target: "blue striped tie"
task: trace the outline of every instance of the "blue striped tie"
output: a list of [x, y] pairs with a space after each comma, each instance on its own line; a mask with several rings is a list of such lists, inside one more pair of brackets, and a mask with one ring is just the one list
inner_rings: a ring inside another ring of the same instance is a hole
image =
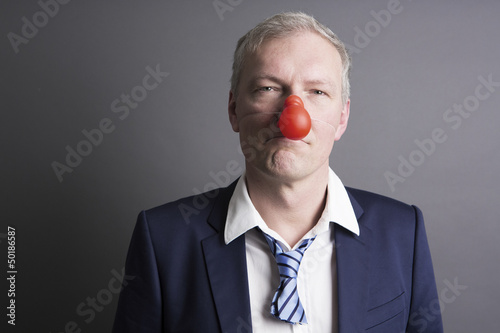
[[271, 314], [280, 319], [291, 324], [297, 324], [295, 323], [306, 324], [307, 322], [305, 312], [299, 298], [297, 287], [297, 277], [300, 263], [307, 248], [311, 245], [315, 238], [305, 239], [297, 249], [289, 252], [284, 252], [282, 248], [274, 238], [264, 233], [263, 233], [277, 262], [280, 275], [280, 283], [272, 301], [271, 308]]

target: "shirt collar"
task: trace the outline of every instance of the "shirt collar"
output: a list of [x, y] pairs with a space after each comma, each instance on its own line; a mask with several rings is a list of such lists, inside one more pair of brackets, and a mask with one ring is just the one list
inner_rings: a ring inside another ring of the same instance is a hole
[[[225, 242], [227, 244], [254, 227], [259, 227], [265, 232], [277, 239], [281, 238], [278, 234], [269, 228], [255, 208], [249, 196], [245, 180], [245, 174], [243, 174], [238, 181], [229, 203], [224, 234]], [[314, 236], [329, 229], [331, 221], [345, 228], [359, 236], [359, 226], [347, 192], [341, 181], [330, 167], [327, 191], [327, 201], [321, 217], [316, 225], [304, 238], [309, 238]]]

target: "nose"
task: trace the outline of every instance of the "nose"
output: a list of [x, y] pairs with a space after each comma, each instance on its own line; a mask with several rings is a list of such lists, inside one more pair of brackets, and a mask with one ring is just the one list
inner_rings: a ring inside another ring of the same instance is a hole
[[285, 99], [283, 110], [278, 121], [278, 127], [284, 136], [292, 140], [301, 140], [308, 134], [311, 128], [311, 119], [309, 114], [305, 108], [302, 99], [296, 95], [291, 95]]
[[282, 110], [289, 105], [291, 105], [295, 104], [304, 107], [304, 103], [298, 92], [290, 92], [290, 94], [286, 97], [284, 101], [283, 100]]

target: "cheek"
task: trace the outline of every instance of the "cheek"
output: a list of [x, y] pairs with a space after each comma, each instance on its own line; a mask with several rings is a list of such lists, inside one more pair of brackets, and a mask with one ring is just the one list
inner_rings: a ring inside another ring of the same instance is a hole
[[334, 134], [340, 123], [340, 118], [342, 110], [342, 105], [335, 105], [327, 108], [318, 109], [314, 112], [310, 113], [311, 117], [313, 120], [313, 127], [316, 122], [318, 129], [322, 129], [322, 127], [328, 127]]
[[280, 131], [276, 124], [277, 122], [276, 118], [274, 114], [266, 113], [252, 113], [254, 114], [249, 114], [242, 118], [239, 125], [240, 129], [240, 139], [248, 141], [253, 141], [264, 142], [280, 133]]
[[339, 124], [339, 117], [335, 113], [330, 110], [322, 112], [319, 112], [311, 114], [312, 126], [312, 130], [317, 133], [321, 136], [327, 135], [334, 136]]
[[255, 102], [251, 103], [246, 100], [239, 104], [244, 106], [243, 107], [237, 108], [236, 112], [240, 129], [247, 132], [252, 132], [261, 128], [268, 127], [271, 125], [273, 121], [276, 121], [277, 114], [275, 109], [265, 104]]
[[335, 135], [336, 131], [332, 124], [333, 120], [329, 119], [325, 119], [325, 121], [318, 121], [312, 120], [312, 131], [314, 135], [312, 139], [314, 144], [318, 150], [322, 154], [329, 154], [334, 144], [335, 140]]
[[332, 146], [333, 146], [335, 137], [335, 131], [332, 127], [328, 126], [325, 124], [320, 124], [321, 128], [317, 129], [316, 133], [316, 137], [317, 143], [318, 144], [324, 147], [327, 149]]

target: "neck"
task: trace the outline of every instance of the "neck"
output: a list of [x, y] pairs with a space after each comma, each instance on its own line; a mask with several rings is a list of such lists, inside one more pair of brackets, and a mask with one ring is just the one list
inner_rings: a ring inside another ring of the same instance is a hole
[[263, 219], [270, 228], [275, 231], [291, 246], [295, 244], [310, 230], [314, 227], [321, 216], [326, 203], [326, 193], [328, 182], [328, 164], [327, 166], [308, 176], [302, 179], [284, 181], [275, 177], [261, 174], [258, 170], [247, 169], [246, 176], [246, 182], [249, 194], [253, 204]]

